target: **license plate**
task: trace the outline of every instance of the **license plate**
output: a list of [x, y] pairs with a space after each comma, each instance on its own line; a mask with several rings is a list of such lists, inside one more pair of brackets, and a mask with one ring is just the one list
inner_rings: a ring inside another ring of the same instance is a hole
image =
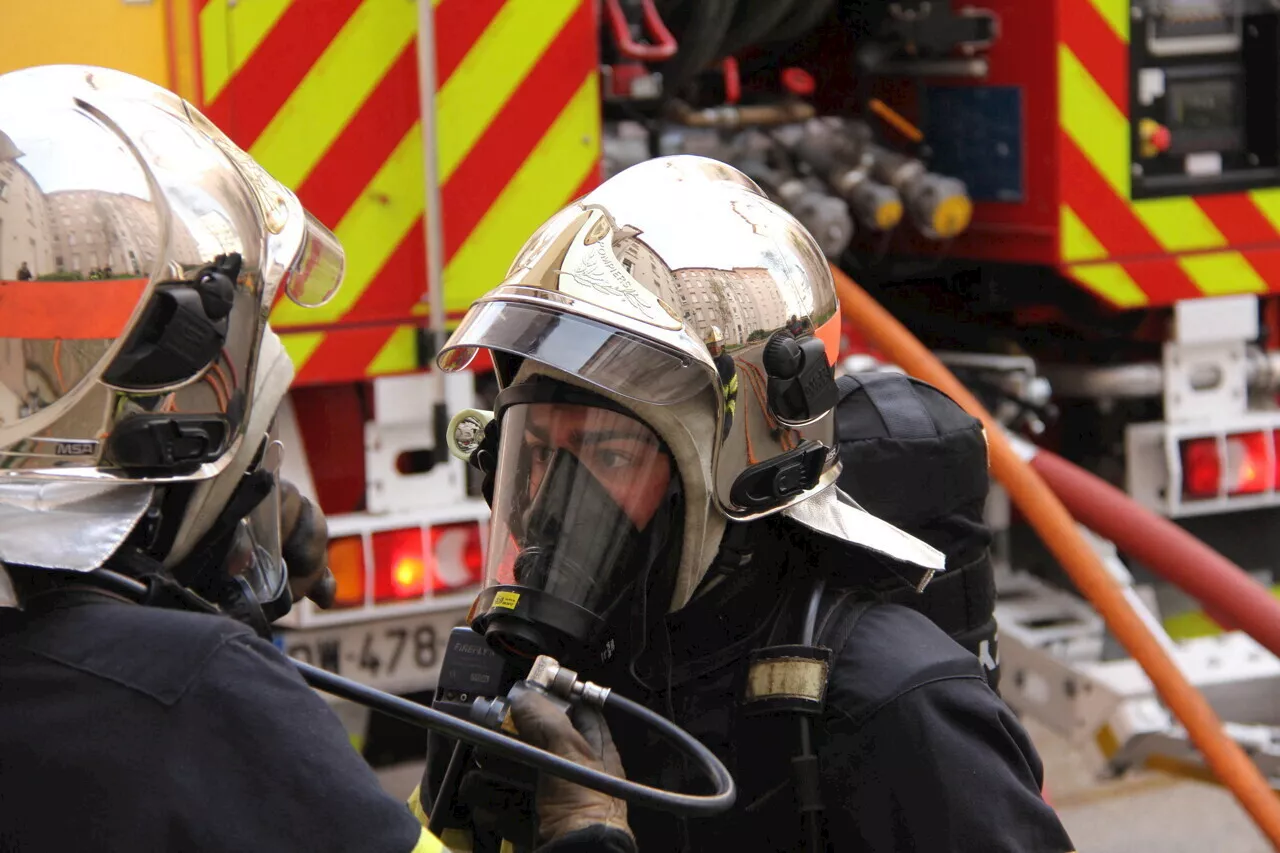
[[458, 609], [317, 629], [292, 630], [282, 634], [277, 640], [288, 656], [387, 692], [404, 694], [434, 689], [451, 628], [465, 624], [466, 609]]

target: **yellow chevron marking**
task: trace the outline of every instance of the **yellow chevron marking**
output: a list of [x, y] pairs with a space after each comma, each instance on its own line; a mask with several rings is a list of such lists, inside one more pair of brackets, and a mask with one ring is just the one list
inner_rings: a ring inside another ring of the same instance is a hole
[[1109, 302], [1121, 308], [1139, 307], [1148, 304], [1147, 296], [1120, 264], [1111, 263], [1070, 266], [1069, 271], [1070, 276], [1088, 287]]
[[[438, 93], [436, 100], [439, 180], [444, 184], [465, 157], [579, 6], [582, 0], [508, 0], [503, 6]], [[411, 8], [414, 4], [395, 0]]]
[[600, 129], [597, 74], [592, 71], [520, 168], [444, 269], [444, 282], [447, 311], [464, 310], [478, 296], [498, 284], [523, 241], [557, 209], [571, 200], [570, 196], [586, 178], [597, 161]]
[[1134, 212], [1165, 250], [1171, 252], [1190, 251], [1223, 247], [1227, 245], [1227, 240], [1193, 199], [1186, 197], [1170, 197], [1136, 202], [1132, 204]]
[[1248, 192], [1248, 196], [1263, 215], [1280, 234], [1280, 189], [1265, 189]]
[[325, 332], [308, 332], [306, 333], [280, 334], [280, 338], [285, 350], [292, 360], [296, 373], [300, 373], [305, 365], [323, 341], [325, 336]]
[[406, 325], [396, 327], [387, 341], [370, 363], [365, 371], [367, 375], [378, 375], [413, 371], [418, 369], [418, 350], [417, 327]]
[[1206, 296], [1266, 292], [1268, 288], [1266, 283], [1244, 257], [1239, 252], [1220, 252], [1216, 253], [1184, 256], [1177, 259], [1179, 265]]
[[303, 308], [286, 299], [278, 302], [271, 315], [271, 323], [275, 326], [322, 324], [337, 321], [350, 309], [367, 289], [381, 268], [422, 215], [424, 209], [422, 139], [420, 123], [415, 122], [333, 231], [346, 251], [346, 269], [343, 285], [328, 303], [316, 308]]
[[1129, 199], [1130, 174], [1129, 170], [1130, 124], [1066, 44], [1058, 44], [1060, 90], [1060, 124], [1115, 192], [1123, 199]]
[[1066, 262], [1075, 262], [1102, 259], [1108, 257], [1108, 253], [1101, 243], [1069, 206], [1064, 204], [1060, 206], [1060, 227], [1062, 260]]
[[248, 152], [271, 174], [286, 185], [296, 188], [306, 177], [381, 80], [415, 34], [417, 22], [416, 4], [405, 0], [365, 0], [343, 27]]
[[229, 81], [247, 61], [291, 4], [293, 0], [211, 0], [200, 12], [201, 53], [205, 103], [214, 100]]
[[1128, 43], [1130, 36], [1130, 0], [1090, 0], [1095, 9], [1122, 41]]

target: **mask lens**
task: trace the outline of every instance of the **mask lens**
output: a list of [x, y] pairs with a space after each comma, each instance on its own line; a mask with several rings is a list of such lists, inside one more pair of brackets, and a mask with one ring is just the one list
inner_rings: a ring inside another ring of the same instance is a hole
[[513, 585], [538, 590], [603, 618], [622, 600], [634, 582], [633, 561], [671, 483], [672, 467], [661, 440], [645, 424], [617, 411], [576, 404], [530, 403], [511, 406], [503, 414], [486, 585]]

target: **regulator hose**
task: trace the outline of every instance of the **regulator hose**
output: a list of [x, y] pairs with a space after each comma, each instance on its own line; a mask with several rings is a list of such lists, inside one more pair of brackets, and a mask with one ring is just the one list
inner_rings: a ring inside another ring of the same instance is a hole
[[1115, 544], [1122, 551], [1203, 604], [1207, 612], [1228, 627], [1242, 630], [1273, 654], [1280, 658], [1280, 602], [1240, 567], [1173, 522], [1150, 511], [1107, 482], [1050, 451], [1037, 448], [1029, 462], [1078, 521]]
[[[674, 724], [640, 705], [610, 692], [605, 704], [654, 727], [662, 737], [686, 753], [714, 783], [714, 793], [707, 795], [684, 794], [651, 787], [591, 769], [508, 736], [302, 662], [290, 659], [306, 682], [315, 688], [362, 705], [407, 723], [437, 732], [565, 780], [627, 801], [672, 814], [691, 817], [713, 816], [729, 810], [736, 800], [736, 786], [727, 769], [709, 749]], [[141, 603], [148, 592], [148, 586], [134, 579], [109, 570], [97, 570], [93, 574], [115, 591]], [[216, 607], [206, 602], [206, 612], [219, 613]]]
[[1238, 744], [1224, 733], [1222, 724], [1205, 698], [1193, 687], [1128, 602], [1120, 586], [1081, 535], [1071, 515], [1032, 467], [1022, 460], [988, 412], [931, 352], [882, 306], [836, 266], [831, 266], [843, 315], [873, 345], [910, 374], [939, 388], [984, 424], [990, 445], [992, 472], [1085, 597], [1095, 607], [1111, 631], [1146, 672], [1157, 692], [1184, 727], [1212, 770], [1235, 797], [1275, 848], [1280, 850], [1280, 802], [1261, 773]]

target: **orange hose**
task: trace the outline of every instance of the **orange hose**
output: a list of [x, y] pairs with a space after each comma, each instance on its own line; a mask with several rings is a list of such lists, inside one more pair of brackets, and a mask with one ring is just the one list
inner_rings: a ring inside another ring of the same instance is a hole
[[1020, 458], [989, 413], [930, 351], [883, 307], [839, 269], [831, 265], [843, 315], [875, 346], [910, 374], [939, 388], [985, 424], [989, 440], [993, 472], [1013, 501], [1130, 655], [1143, 667], [1155, 689], [1184, 727], [1214, 773], [1227, 786], [1276, 850], [1280, 850], [1280, 803], [1259, 770], [1224, 732], [1220, 720], [1204, 697], [1192, 686], [1128, 602], [1119, 586], [1078, 530], [1071, 515], [1031, 467]]

